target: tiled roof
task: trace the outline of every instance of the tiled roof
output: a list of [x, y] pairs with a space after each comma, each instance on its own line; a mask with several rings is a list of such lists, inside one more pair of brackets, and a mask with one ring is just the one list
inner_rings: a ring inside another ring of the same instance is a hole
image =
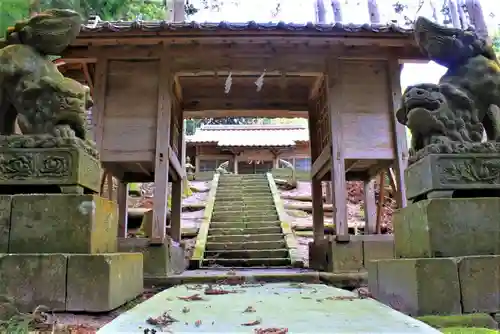
[[297, 142], [309, 142], [309, 135], [306, 127], [294, 125], [210, 125], [198, 129], [194, 135], [186, 137], [187, 142], [195, 144], [208, 143], [213, 143], [220, 147], [235, 146], [272, 147], [283, 146], [295, 146]]
[[83, 33], [103, 32], [132, 32], [136, 31], [147, 32], [161, 32], [165, 31], [176, 32], [181, 32], [202, 31], [207, 32], [252, 31], [275, 31], [313, 33], [317, 32], [324, 33], [392, 33], [403, 34], [407, 35], [412, 33], [413, 29], [402, 27], [395, 24], [355, 24], [351, 23], [347, 24], [338, 23], [326, 24], [319, 24], [311, 23], [301, 24], [280, 22], [274, 23], [258, 23], [254, 21], [243, 23], [231, 23], [226, 21], [215, 23], [183, 22], [179, 23], [175, 23], [167, 21], [141, 21], [121, 22], [100, 22], [97, 24], [91, 24], [83, 25], [82, 30]]

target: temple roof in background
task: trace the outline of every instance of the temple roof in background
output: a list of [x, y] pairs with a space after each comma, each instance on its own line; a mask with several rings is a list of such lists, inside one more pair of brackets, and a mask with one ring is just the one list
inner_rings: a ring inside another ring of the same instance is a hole
[[305, 143], [309, 141], [309, 136], [308, 129], [301, 125], [290, 125], [205, 125], [198, 129], [194, 135], [190, 136], [186, 136], [187, 143], [196, 144], [214, 144], [219, 147], [233, 147], [237, 146], [244, 147], [289, 147], [294, 146], [300, 142]]

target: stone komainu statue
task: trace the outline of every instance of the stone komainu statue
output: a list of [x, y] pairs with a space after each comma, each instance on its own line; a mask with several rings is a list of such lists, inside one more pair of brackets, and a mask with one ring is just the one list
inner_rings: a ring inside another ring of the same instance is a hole
[[[86, 123], [86, 111], [93, 105], [89, 88], [72, 79], [63, 76], [47, 56], [58, 55], [78, 36], [82, 22], [80, 15], [74, 11], [54, 9], [44, 12], [24, 21], [18, 22], [14, 27], [9, 29], [3, 42], [4, 47], [0, 51], [0, 132], [1, 137], [0, 144], [12, 147], [56, 146], [60, 143], [78, 140], [93, 152]], [[35, 135], [29, 139], [13, 136], [16, 120], [23, 135]], [[40, 135], [37, 143], [36, 135]]]
[[[437, 85], [431, 84], [421, 84], [408, 87], [403, 95], [400, 108], [396, 113], [398, 121], [408, 127], [412, 133], [412, 140], [410, 152], [410, 162], [415, 161], [430, 153], [488, 153], [499, 152], [500, 126], [500, 116], [495, 106], [500, 106], [500, 64], [490, 44], [476, 35], [473, 31], [463, 30], [441, 26], [423, 17], [419, 17], [415, 24], [415, 39], [422, 52], [432, 60], [448, 69]], [[489, 142], [482, 143], [484, 129]]]

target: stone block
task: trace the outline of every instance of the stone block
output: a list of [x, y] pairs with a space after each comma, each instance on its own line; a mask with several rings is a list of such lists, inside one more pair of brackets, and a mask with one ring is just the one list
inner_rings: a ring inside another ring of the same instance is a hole
[[66, 311], [106, 312], [114, 309], [133, 299], [143, 292], [143, 257], [141, 253], [115, 253], [113, 254], [96, 254], [92, 255], [74, 254], [69, 255], [67, 274], [67, 284], [66, 307]]
[[408, 167], [405, 171], [405, 176], [406, 194], [408, 199], [413, 199], [434, 192], [439, 191], [452, 192], [456, 190], [465, 190], [496, 191], [500, 190], [500, 178], [496, 175], [500, 160], [500, 154], [482, 153], [469, 153], [465, 154], [430, 154]]
[[368, 268], [369, 274], [369, 285], [374, 298], [383, 303], [388, 305], [397, 310], [412, 316], [439, 314], [458, 314], [462, 312], [457, 262], [454, 258], [438, 258], [432, 259], [423, 258], [419, 259], [401, 259], [372, 261]]
[[359, 271], [363, 269], [363, 241], [359, 240], [355, 240], [345, 243], [332, 240], [329, 243], [328, 266], [327, 271], [336, 273], [345, 272]]
[[[164, 245], [150, 245], [148, 238], [119, 238], [119, 252], [139, 252], [143, 254], [144, 265], [143, 268], [145, 277], [165, 277], [172, 274], [184, 271], [185, 267], [184, 251], [181, 247], [173, 245], [169, 237]], [[181, 253], [178, 250], [180, 247]]]
[[500, 198], [490, 197], [492, 198], [456, 198], [434, 199], [417, 202], [395, 212], [393, 219], [396, 257], [401, 258], [434, 257], [452, 257], [459, 256], [500, 254]]
[[21, 312], [26, 312], [30, 313], [38, 306], [43, 305], [54, 311], [65, 311], [66, 289], [67, 261], [67, 256], [62, 254], [0, 254], [0, 296], [7, 296], [11, 298], [15, 301], [16, 305]]
[[495, 313], [500, 312], [500, 256], [469, 256], [460, 259], [458, 263], [459, 276], [461, 289], [463, 313], [477, 313], [481, 312], [490, 313]]
[[364, 266], [366, 267], [369, 262], [373, 260], [394, 259], [395, 255], [394, 250], [394, 239], [390, 238], [387, 238], [379, 240], [374, 239], [372, 240], [363, 240], [363, 254]]
[[331, 256], [331, 248], [329, 243], [326, 239], [322, 242], [318, 242], [312, 241], [308, 244], [309, 264], [309, 268], [314, 270], [321, 271], [327, 271], [328, 267], [328, 263], [330, 262]]
[[9, 236], [10, 232], [11, 218], [11, 208], [12, 196], [8, 195], [0, 195], [0, 253], [8, 253]]
[[[93, 157], [80, 148], [68, 146], [69, 147], [45, 148], [0, 148], [0, 155], [2, 158], [0, 161], [0, 178], [2, 181], [2, 186], [28, 186], [55, 185], [63, 187], [71, 187], [80, 186], [88, 189], [94, 192], [99, 192], [100, 184], [100, 177], [101, 169], [99, 160]], [[28, 141], [30, 136], [24, 136]]]
[[9, 253], [33, 253], [37, 252], [50, 253], [83, 253], [87, 254], [115, 252], [117, 248], [118, 211], [117, 204], [99, 196], [95, 195], [63, 194], [32, 194], [28, 195], [14, 195], [12, 202], [11, 225], [9, 245]]

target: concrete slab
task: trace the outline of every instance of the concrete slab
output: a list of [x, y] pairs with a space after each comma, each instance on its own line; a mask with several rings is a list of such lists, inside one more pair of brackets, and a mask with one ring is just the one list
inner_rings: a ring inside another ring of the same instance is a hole
[[[213, 295], [207, 294], [208, 285], [180, 285], [166, 290], [121, 315], [98, 331], [97, 334], [132, 333], [144, 334], [147, 329], [155, 329], [157, 333], [254, 333], [255, 329], [280, 328], [287, 328], [289, 333], [438, 333], [439, 331], [417, 320], [407, 316], [371, 299], [361, 299], [351, 292], [320, 284], [278, 283], [267, 284], [227, 285], [215, 285], [210, 288], [232, 293]], [[178, 320], [163, 328], [147, 323], [148, 318], [156, 319], [163, 314]], [[185, 300], [185, 298], [198, 294], [203, 300]]]

